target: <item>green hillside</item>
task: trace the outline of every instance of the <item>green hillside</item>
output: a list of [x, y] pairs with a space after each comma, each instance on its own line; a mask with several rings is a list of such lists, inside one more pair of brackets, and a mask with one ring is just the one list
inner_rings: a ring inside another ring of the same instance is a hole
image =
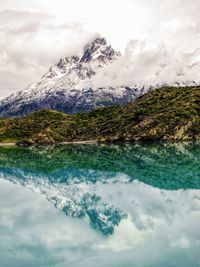
[[68, 115], [54, 111], [46, 110], [36, 112], [23, 118], [0, 119], [0, 142], [17, 142], [23, 140], [29, 140], [30, 142], [43, 143], [47, 144], [59, 142], [92, 140], [105, 141], [152, 141], [185, 140], [200, 140], [200, 87], [167, 87], [155, 90], [147, 94], [133, 102], [125, 106], [104, 108], [98, 109], [90, 112]]

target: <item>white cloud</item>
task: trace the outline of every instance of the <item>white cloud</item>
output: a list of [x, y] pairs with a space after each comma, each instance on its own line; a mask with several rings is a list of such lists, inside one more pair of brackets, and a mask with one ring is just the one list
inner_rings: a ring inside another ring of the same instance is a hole
[[13, 91], [21, 89], [30, 83], [36, 81], [48, 70], [51, 65], [56, 63], [61, 57], [67, 56], [74, 54], [80, 53], [85, 43], [94, 38], [94, 33], [85, 34], [85, 31], [83, 27], [79, 22], [67, 21], [63, 21], [61, 22], [54, 16], [42, 13], [35, 13], [24, 11], [12, 11], [0, 11], [0, 32], [1, 36], [0, 43], [0, 59], [1, 63], [0, 68], [0, 88], [1, 92], [0, 97], [8, 94]]
[[163, 43], [153, 48], [149, 48], [144, 42], [136, 41], [131, 41], [128, 45], [122, 57], [116, 62], [99, 71], [99, 73], [95, 76], [94, 81], [95, 87], [124, 86], [161, 86], [165, 84], [172, 85], [176, 83], [183, 84], [190, 81], [191, 85], [193, 81], [200, 83], [199, 68], [200, 70], [200, 50], [196, 49], [189, 52], [185, 52], [182, 50], [176, 49], [173, 47], [168, 47]]
[[[0, 59], [1, 63], [0, 70], [0, 99], [9, 93], [23, 88], [33, 81], [37, 81], [48, 69], [51, 65], [56, 63], [60, 57], [64, 57], [72, 54], [80, 53], [85, 43], [92, 39], [95, 34], [99, 33], [107, 38], [114, 48], [123, 50], [131, 39], [135, 40], [139, 43], [145, 42], [145, 46], [134, 59], [126, 49], [125, 54], [122, 60], [130, 70], [132, 64], [139, 64], [136, 72], [126, 72], [122, 75], [129, 81], [131, 77], [136, 75], [142, 79], [145, 71], [145, 79], [148, 79], [150, 69], [157, 69], [157, 65], [163, 57], [162, 54], [165, 49], [169, 53], [170, 65], [170, 69], [166, 71], [165, 77], [172, 77], [172, 74], [176, 69], [190, 64], [191, 57], [187, 53], [191, 53], [196, 56], [200, 41], [200, 2], [197, 0], [174, 0], [173, 3], [168, 0], [103, 0], [99, 2], [91, 0], [75, 0], [71, 1], [61, 0], [57, 1], [51, 0], [1, 0], [0, 5]], [[188, 73], [189, 77], [196, 78], [198, 71], [197, 66], [195, 71]], [[155, 78], [150, 74], [151, 79]], [[127, 61], [131, 57], [131, 62]], [[116, 72], [114, 76], [119, 75]]]

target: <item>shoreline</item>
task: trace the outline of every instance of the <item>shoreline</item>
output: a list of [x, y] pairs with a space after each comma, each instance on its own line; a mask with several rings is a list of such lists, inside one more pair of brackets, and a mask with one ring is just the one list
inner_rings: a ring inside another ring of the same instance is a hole
[[16, 143], [0, 143], [0, 147], [7, 146], [16, 146]]
[[[52, 144], [45, 144], [39, 143], [31, 144], [27, 146], [25, 145], [24, 147], [39, 146], [48, 146], [61, 145], [80, 144], [96, 145], [101, 144], [136, 144], [157, 143], [192, 143], [199, 143], [200, 141], [200, 140], [173, 140], [155, 141], [133, 141], [115, 142], [103, 142], [96, 140], [87, 140], [83, 141], [74, 141], [60, 142]], [[16, 143], [12, 142], [8, 142], [10, 143], [0, 143], [0, 147], [13, 146], [19, 147], [21, 145], [17, 145], [17, 141]], [[23, 147], [23, 145], [21, 146]]]
[[89, 140], [87, 141], [78, 141], [64, 142], [57, 143], [62, 145], [71, 144], [96, 144], [100, 143], [96, 140]]
[[[75, 144], [96, 144], [100, 143], [96, 140], [89, 140], [87, 141], [75, 141], [61, 142], [53, 144], [48, 144], [51, 145], [60, 145]], [[0, 143], [0, 147], [9, 146], [18, 146], [16, 141], [16, 143], [12, 142], [8, 142], [10, 143]], [[39, 144], [35, 143], [37, 144], [33, 144], [33, 146], [36, 145], [45, 145], [43, 144]]]

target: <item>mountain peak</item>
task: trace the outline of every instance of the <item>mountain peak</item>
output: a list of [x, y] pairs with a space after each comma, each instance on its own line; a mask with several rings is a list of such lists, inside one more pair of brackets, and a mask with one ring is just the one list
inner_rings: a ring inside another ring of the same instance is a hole
[[[81, 57], [73, 56], [62, 58], [60, 60], [57, 64], [51, 67], [47, 73], [41, 78], [46, 79], [46, 78], [50, 79], [56, 77], [60, 77], [68, 73], [68, 74], [74, 72], [78, 72], [79, 78], [84, 79], [92, 76], [96, 73], [95, 69], [101, 67], [102, 67], [116, 60], [121, 54], [120, 52], [116, 51], [109, 45], [107, 45], [107, 42], [105, 38], [98, 37], [96, 39], [89, 43], [85, 46], [84, 51]], [[86, 71], [87, 73], [84, 72]]]
[[97, 37], [92, 43], [93, 46], [98, 45], [107, 45], [107, 40], [103, 37]]
[[85, 50], [84, 48], [84, 53], [80, 60], [81, 63], [88, 63], [96, 59], [100, 61], [100, 62], [104, 62], [107, 60], [111, 60], [119, 56], [120, 56], [120, 52], [115, 51], [112, 47], [107, 45], [107, 42], [105, 38], [98, 37], [92, 42], [86, 45]]
[[81, 56], [70, 56], [61, 58], [57, 64], [53, 65], [45, 75], [37, 82], [28, 86], [23, 90], [5, 99], [0, 102], [0, 115], [5, 117], [8, 116], [23, 116], [34, 111], [47, 108], [65, 112], [66, 113], [75, 113], [84, 111], [88, 111], [97, 107], [126, 103], [133, 99], [138, 93], [134, 90], [129, 90], [124, 87], [112, 88], [97, 88], [93, 77], [98, 73], [100, 69], [105, 67], [115, 62], [121, 54], [108, 45], [106, 39], [98, 37], [88, 44], [85, 48]]
[[107, 44], [107, 40], [105, 38], [97, 37], [97, 38], [87, 44], [86, 45], [84, 49], [84, 53], [85, 52], [88, 50], [92, 51], [90, 52], [94, 52], [94, 51], [106, 46]]

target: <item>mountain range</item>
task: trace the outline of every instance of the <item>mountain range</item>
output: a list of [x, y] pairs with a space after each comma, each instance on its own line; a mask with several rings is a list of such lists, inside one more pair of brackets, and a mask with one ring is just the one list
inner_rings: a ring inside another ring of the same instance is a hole
[[[97, 108], [109, 106], [122, 105], [126, 104], [143, 95], [152, 89], [163, 87], [168, 85], [175, 86], [198, 86], [197, 82], [193, 80], [187, 80], [186, 74], [181, 71], [181, 66], [177, 71], [173, 80], [168, 84], [161, 82], [163, 74], [173, 67], [168, 59], [167, 52], [160, 60], [155, 70], [155, 77], [152, 82], [146, 84], [145, 80], [148, 80], [148, 74], [144, 71], [141, 78], [142, 82], [128, 82], [124, 76], [120, 77], [120, 81], [113, 81], [108, 73], [117, 67], [118, 71], [113, 75], [117, 77], [127, 68], [133, 68], [133, 74], [136, 67], [126, 65], [127, 58], [124, 62], [123, 56], [120, 52], [113, 49], [107, 42], [105, 38], [99, 37], [86, 45], [80, 56], [74, 55], [69, 57], [61, 58], [58, 63], [51, 67], [47, 73], [38, 81], [26, 87], [25, 89], [15, 93], [0, 101], [0, 117], [21, 117], [38, 110], [47, 109], [51, 109], [70, 114], [89, 111]], [[190, 59], [190, 63], [187, 67], [188, 71], [199, 64], [194, 64], [194, 59]], [[134, 75], [130, 72], [129, 76]], [[108, 83], [104, 82], [108, 79]]]
[[[101, 71], [112, 67], [121, 58], [121, 53], [113, 49], [107, 42], [105, 38], [97, 38], [92, 42], [87, 44], [81, 56], [73, 56], [61, 59], [56, 65], [52, 66], [46, 74], [42, 77], [40, 81], [30, 85], [26, 88], [0, 101], [0, 142], [17, 142], [25, 140], [31, 143], [37, 143], [50, 144], [54, 143], [93, 140], [102, 142], [172, 140], [200, 140], [200, 116], [199, 111], [200, 87], [196, 85], [193, 81], [186, 81], [181, 85], [177, 82], [172, 86], [162, 86], [156, 89], [155, 85], [153, 86], [146, 86], [138, 85], [128, 86], [124, 85], [105, 87], [99, 87], [95, 81]], [[166, 68], [162, 64], [158, 69]], [[158, 76], [162, 71], [157, 73]]]
[[43, 109], [51, 109], [70, 114], [87, 111], [100, 107], [125, 104], [131, 101], [137, 97], [145, 93], [147, 89], [143, 88], [123, 86], [107, 87], [96, 87], [94, 84], [94, 77], [99, 71], [107, 66], [112, 64], [120, 58], [121, 54], [120, 52], [114, 50], [107, 42], [105, 38], [97, 38], [86, 46], [81, 57], [74, 56], [63, 58], [55, 65], [51, 67], [47, 73], [37, 82], [30, 85], [26, 88], [0, 101], [0, 117], [18, 117], [23, 116], [35, 111]]

